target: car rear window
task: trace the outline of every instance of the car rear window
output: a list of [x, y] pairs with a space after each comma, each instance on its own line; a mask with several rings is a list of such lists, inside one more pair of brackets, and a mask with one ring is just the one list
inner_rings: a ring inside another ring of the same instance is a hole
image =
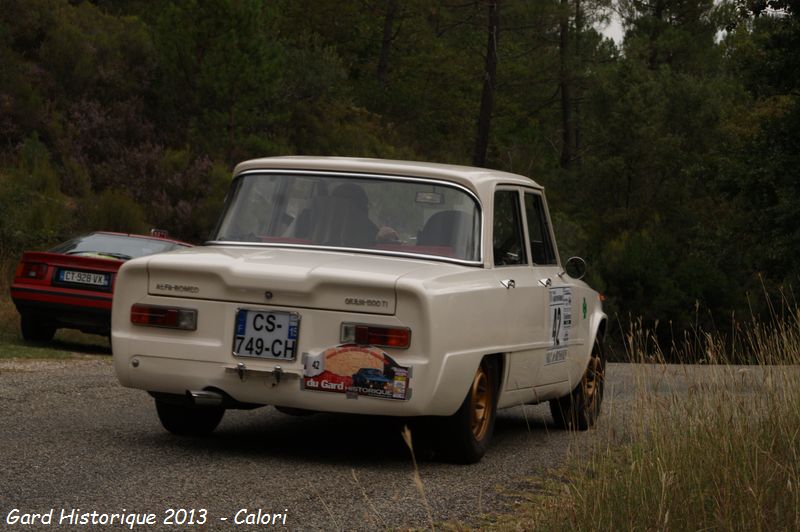
[[476, 200], [467, 190], [447, 183], [411, 179], [305, 173], [301, 174], [257, 172], [244, 174], [235, 180], [218, 227], [212, 238], [213, 242], [254, 243], [295, 246], [345, 248], [395, 254], [411, 254], [449, 258], [464, 261], [480, 261], [480, 210]]
[[168, 241], [130, 236], [95, 233], [70, 240], [51, 249], [50, 252], [74, 255], [93, 255], [108, 256], [125, 260], [179, 248], [184, 246]]

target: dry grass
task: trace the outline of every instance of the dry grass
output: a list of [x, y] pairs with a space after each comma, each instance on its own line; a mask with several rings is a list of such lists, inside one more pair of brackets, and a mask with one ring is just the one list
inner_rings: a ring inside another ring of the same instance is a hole
[[[766, 322], [754, 320], [738, 329], [740, 335], [733, 348], [716, 334], [704, 334], [693, 340], [688, 349], [701, 349], [704, 360], [715, 364], [698, 366], [667, 364], [646, 333], [632, 326], [625, 345], [633, 362], [655, 362], [636, 365], [632, 400], [606, 401], [604, 416], [587, 457], [575, 458], [530, 504], [515, 515], [497, 518], [491, 526], [502, 529], [547, 530], [800, 530], [800, 315], [796, 308]], [[743, 366], [727, 365], [726, 361], [744, 356], [734, 349], [744, 349], [758, 364]], [[687, 360], [699, 354], [683, 352]]]
[[798, 380], [796, 371], [764, 371], [758, 378], [761, 386], [752, 390], [740, 390], [736, 375], [725, 372], [707, 375], [713, 380], [705, 387], [690, 387], [687, 393], [677, 391], [669, 395], [641, 393], [638, 407], [632, 411], [624, 431], [606, 435], [604, 444], [595, 448], [588, 463], [572, 469], [565, 504], [569, 511], [544, 520], [548, 529], [560, 523], [571, 529], [638, 530], [698, 530], [702, 529], [795, 530], [800, 528], [800, 401], [796, 386]]
[[0, 261], [0, 338], [6, 338], [14, 335], [19, 329], [19, 316], [13, 303], [10, 296], [10, 287], [15, 264], [12, 264], [8, 261]]

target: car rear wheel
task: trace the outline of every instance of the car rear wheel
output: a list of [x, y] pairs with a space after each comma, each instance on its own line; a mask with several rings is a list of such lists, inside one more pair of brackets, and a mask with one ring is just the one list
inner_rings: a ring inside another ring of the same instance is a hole
[[596, 339], [587, 367], [580, 382], [571, 393], [566, 396], [549, 402], [552, 415], [557, 425], [562, 428], [576, 430], [586, 430], [593, 427], [599, 415], [603, 398], [606, 362], [600, 341]]
[[21, 333], [24, 340], [34, 342], [48, 342], [53, 339], [56, 329], [55, 325], [51, 321], [26, 313], [21, 315]]
[[158, 416], [164, 428], [173, 434], [185, 436], [200, 436], [210, 434], [219, 424], [225, 412], [225, 408], [213, 406], [198, 406], [190, 404], [179, 404], [159, 399], [155, 399]]
[[447, 461], [466, 464], [478, 462], [488, 449], [495, 425], [499, 376], [496, 362], [490, 358], [484, 358], [474, 376], [466, 396], [459, 410], [440, 424], [439, 436], [437, 440], [437, 454]]

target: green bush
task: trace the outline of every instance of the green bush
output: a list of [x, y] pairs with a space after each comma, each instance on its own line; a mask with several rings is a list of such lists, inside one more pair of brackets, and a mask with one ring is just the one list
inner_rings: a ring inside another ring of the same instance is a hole
[[27, 139], [20, 149], [17, 165], [0, 173], [0, 260], [12, 260], [23, 251], [30, 248], [40, 249], [58, 241], [71, 234], [75, 227], [74, 202], [60, 191], [59, 178], [46, 146], [34, 135]]
[[104, 191], [95, 198], [87, 210], [88, 214], [88, 229], [93, 230], [103, 230], [127, 233], [145, 233], [149, 232], [149, 226], [146, 222], [143, 208], [126, 192], [108, 189]]

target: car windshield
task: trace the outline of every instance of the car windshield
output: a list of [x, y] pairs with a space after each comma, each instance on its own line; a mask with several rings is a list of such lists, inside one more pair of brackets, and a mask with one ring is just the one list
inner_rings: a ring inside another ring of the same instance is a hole
[[212, 240], [218, 242], [239, 242], [354, 249], [443, 257], [472, 262], [480, 260], [480, 210], [473, 196], [459, 187], [436, 181], [319, 174], [248, 173], [235, 180], [220, 222]]
[[130, 236], [96, 233], [70, 240], [51, 249], [50, 252], [74, 255], [95, 256], [113, 258], [125, 260], [183, 247], [179, 244], [162, 240]]

